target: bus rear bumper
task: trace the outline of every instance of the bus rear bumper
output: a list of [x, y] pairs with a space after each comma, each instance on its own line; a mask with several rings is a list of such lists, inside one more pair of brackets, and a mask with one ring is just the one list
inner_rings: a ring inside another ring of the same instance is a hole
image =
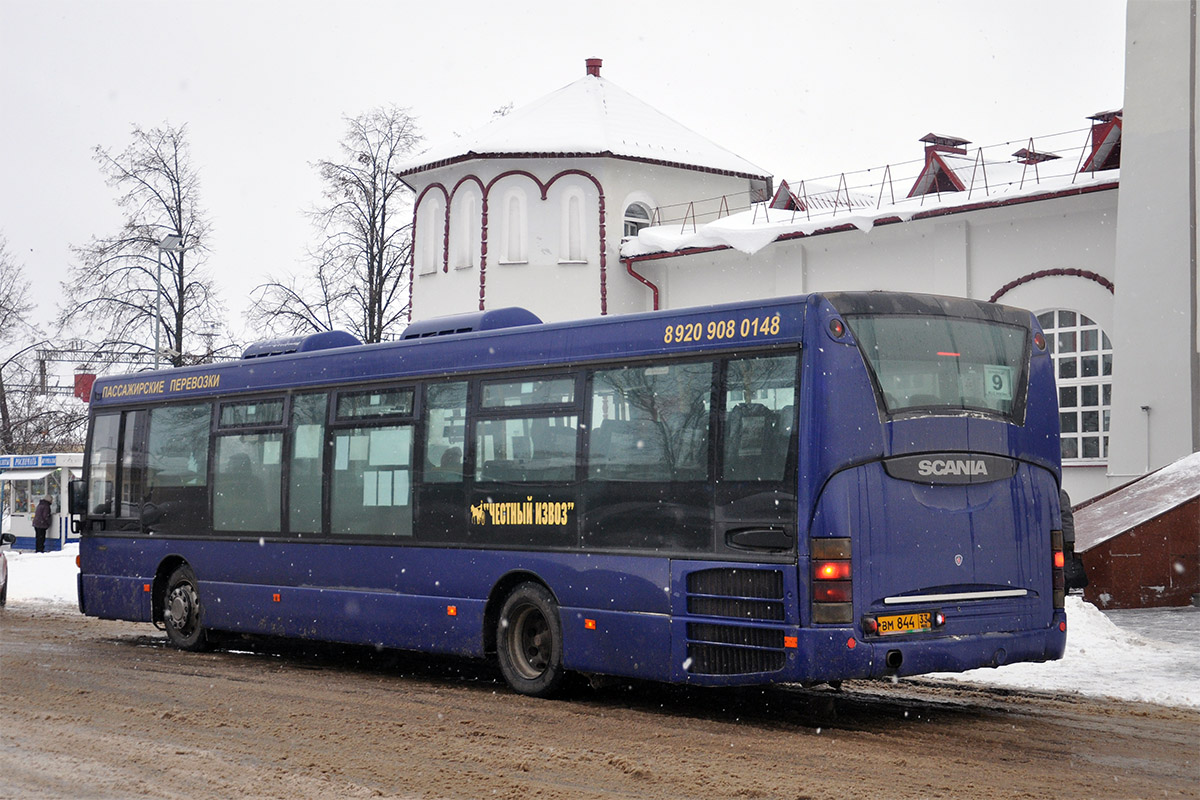
[[1060, 629], [1060, 622], [1065, 623], [1065, 615], [1060, 615], [1049, 629], [1018, 632], [990, 633], [967, 636], [923, 639], [916, 637], [884, 641], [876, 640], [862, 643], [872, 651], [870, 678], [917, 675], [938, 672], [957, 672], [1023, 662], [1044, 662], [1061, 658], [1065, 650], [1066, 632]]

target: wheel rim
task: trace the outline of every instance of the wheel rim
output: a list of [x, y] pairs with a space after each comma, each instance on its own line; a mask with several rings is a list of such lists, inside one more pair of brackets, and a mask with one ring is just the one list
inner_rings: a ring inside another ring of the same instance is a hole
[[546, 670], [551, 662], [551, 649], [553, 645], [553, 638], [548, 621], [538, 608], [526, 605], [515, 614], [509, 630], [509, 650], [513, 657], [513, 667], [523, 678], [532, 680], [541, 676]]
[[193, 587], [188, 583], [181, 583], [173, 588], [168, 597], [165, 610], [166, 623], [177, 633], [184, 638], [191, 636], [196, 627], [197, 619], [198, 597]]

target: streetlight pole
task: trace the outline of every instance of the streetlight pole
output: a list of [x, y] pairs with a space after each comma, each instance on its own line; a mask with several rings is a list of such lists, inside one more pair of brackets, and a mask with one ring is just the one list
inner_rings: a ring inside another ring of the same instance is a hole
[[161, 308], [163, 289], [161, 281], [162, 253], [165, 251], [175, 253], [179, 253], [183, 251], [181, 235], [172, 233], [164, 236], [161, 241], [157, 243], [156, 296], [155, 321], [155, 349], [154, 368], [158, 369], [160, 365], [161, 347]]

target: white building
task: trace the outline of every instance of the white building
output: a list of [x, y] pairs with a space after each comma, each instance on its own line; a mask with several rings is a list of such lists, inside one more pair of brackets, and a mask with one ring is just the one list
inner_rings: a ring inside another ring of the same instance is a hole
[[[1094, 114], [1088, 136], [1038, 136], [1016, 152], [974, 147], [959, 137], [928, 134], [922, 157], [906, 166], [840, 176], [821, 185], [784, 181], [765, 203], [773, 181], [764, 171], [677, 125], [599, 77], [599, 62], [589, 61], [589, 76], [450, 146], [424, 155], [401, 173], [418, 194], [413, 299], [416, 318], [520, 304], [551, 321], [825, 290], [892, 289], [976, 297], [1028, 308], [1037, 313], [1055, 346], [1059, 375], [1065, 486], [1076, 502], [1200, 450], [1200, 297], [1196, 263], [1197, 151], [1197, 22], [1188, 3], [1129, 0], [1125, 108]], [[612, 208], [630, 237], [619, 249]]]
[[683, 127], [600, 76], [600, 59], [588, 59], [585, 76], [536, 102], [498, 118], [479, 131], [428, 151], [398, 172], [416, 194], [414, 222], [413, 318], [421, 318], [516, 305], [526, 307], [547, 321], [628, 312], [640, 304], [643, 287], [624, 272], [618, 255], [622, 236], [652, 223], [655, 209], [702, 198], [736, 198], [744, 209], [752, 196], [762, 200], [770, 195], [769, 173]]

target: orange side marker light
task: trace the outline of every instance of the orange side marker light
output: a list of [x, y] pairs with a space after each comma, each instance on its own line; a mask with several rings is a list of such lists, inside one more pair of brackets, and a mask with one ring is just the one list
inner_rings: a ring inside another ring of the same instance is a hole
[[784, 647], [787, 649], [798, 649], [798, 637], [784, 636]]
[[595, 619], [590, 619], [584, 618], [584, 626], [586, 630], [596, 630], [597, 627]]
[[148, 583], [143, 585], [143, 592], [145, 593], [149, 593], [152, 591], [151, 584]]
[[277, 602], [275, 603], [281, 602], [281, 594], [279, 593], [274, 593], [273, 596], [273, 602]]
[[453, 605], [447, 605], [447, 616], [457, 616], [457, 606]]

